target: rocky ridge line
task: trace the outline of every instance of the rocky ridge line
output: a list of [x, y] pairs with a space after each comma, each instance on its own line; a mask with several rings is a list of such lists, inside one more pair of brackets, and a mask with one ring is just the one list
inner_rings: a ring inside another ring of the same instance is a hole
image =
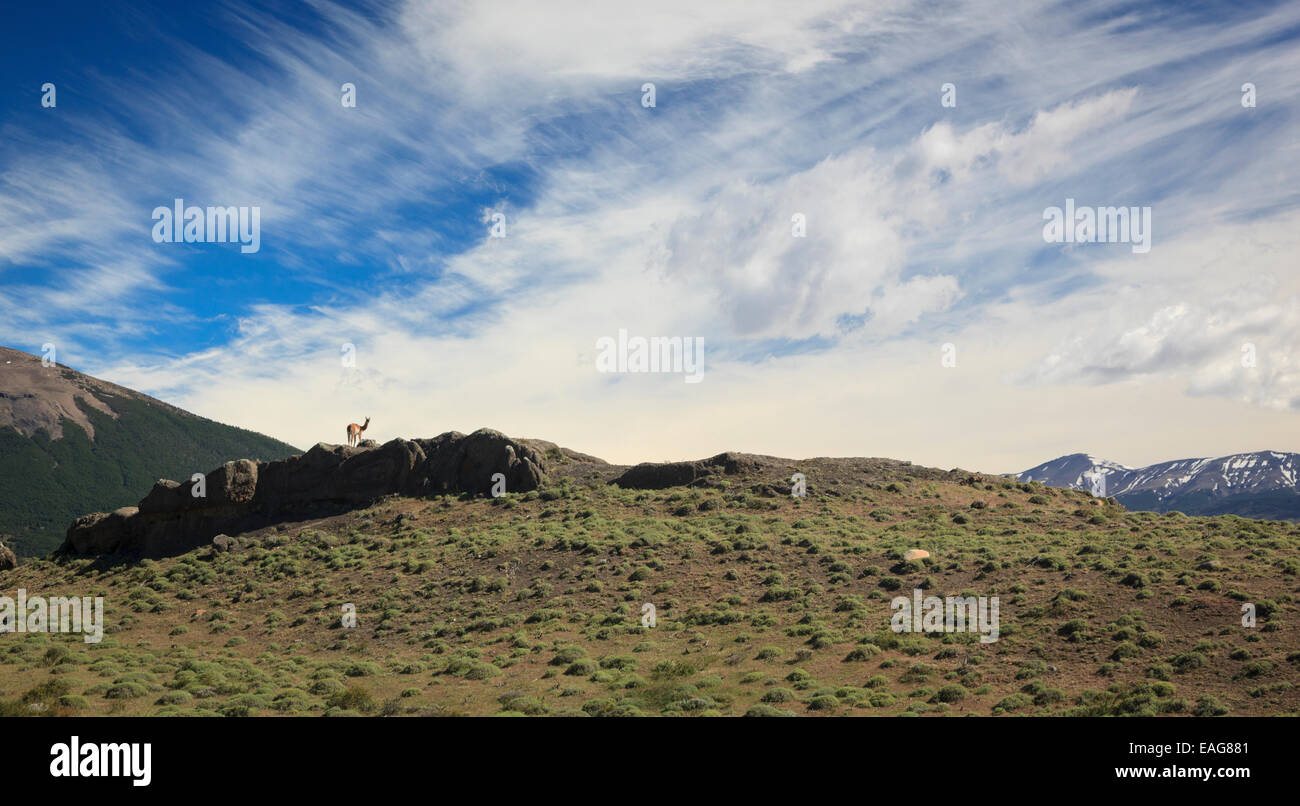
[[160, 480], [137, 506], [82, 516], [70, 525], [60, 553], [79, 555], [171, 556], [204, 545], [221, 533], [239, 533], [297, 516], [335, 512], [368, 505], [387, 495], [428, 496], [449, 493], [489, 494], [495, 473], [504, 474], [506, 490], [516, 492], [537, 489], [545, 475], [545, 460], [536, 450], [491, 429], [481, 429], [467, 436], [451, 431], [430, 439], [395, 439], [380, 446], [370, 442], [354, 447], [320, 443], [305, 453], [268, 463], [246, 459], [228, 462], [205, 475], [203, 496], [194, 496], [195, 481]]

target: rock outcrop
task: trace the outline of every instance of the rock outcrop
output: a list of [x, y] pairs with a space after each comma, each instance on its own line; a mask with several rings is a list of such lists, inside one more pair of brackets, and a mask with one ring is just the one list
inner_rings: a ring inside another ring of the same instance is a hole
[[137, 506], [79, 517], [69, 528], [61, 551], [73, 554], [108, 554], [153, 557], [178, 554], [212, 542], [214, 537], [255, 529], [292, 517], [332, 512], [365, 506], [386, 495], [428, 496], [451, 493], [489, 494], [495, 473], [503, 474], [507, 492], [535, 490], [544, 478], [544, 460], [537, 451], [494, 430], [481, 429], [467, 436], [453, 431], [430, 439], [396, 439], [376, 447], [373, 443], [352, 447], [320, 443], [305, 453], [270, 463], [246, 460], [228, 462], [200, 479], [178, 482], [161, 479]]
[[727, 452], [703, 460], [661, 463], [641, 463], [627, 470], [612, 482], [625, 489], [662, 489], [678, 486], [695, 486], [712, 483], [718, 476], [750, 472], [762, 468], [762, 463], [755, 457], [739, 453]]
[[13, 569], [17, 564], [17, 558], [13, 551], [6, 546], [0, 544], [0, 571]]

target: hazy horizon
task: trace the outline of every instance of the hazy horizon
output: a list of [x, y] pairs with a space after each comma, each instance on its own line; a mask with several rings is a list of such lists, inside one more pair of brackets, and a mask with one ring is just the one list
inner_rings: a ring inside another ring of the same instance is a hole
[[[581, 445], [556, 440], [546, 434], [508, 433], [512, 437], [540, 439], [556, 442], [561, 446], [599, 457], [616, 464], [633, 464], [645, 461], [668, 461], [706, 458], [726, 450], [796, 459], [808, 459], [820, 457], [838, 457], [865, 456], [911, 461], [915, 464], [940, 468], [961, 467], [968, 470], [992, 473], [1019, 473], [1038, 465], [1069, 454], [1089, 454], [1099, 459], [1114, 461], [1132, 468], [1136, 468], [1178, 459], [1211, 458], [1233, 454], [1285, 449], [1269, 446], [1216, 453], [1193, 453], [1164, 457], [1136, 463], [1122, 460], [1112, 455], [1086, 450], [1065, 450], [1013, 470], [984, 468], [946, 462], [921, 462], [908, 457], [885, 454], [843, 454], [830, 452], [812, 453], [779, 453], [734, 446], [700, 453], [658, 457], [653, 459], [631, 456], [616, 458]], [[367, 430], [367, 437], [385, 441], [396, 437], [411, 438], [428, 437], [450, 430], [467, 433], [481, 427], [496, 428], [491, 423], [398, 434], [389, 434], [379, 437], [377, 431]], [[319, 439], [307, 443], [285, 438], [279, 434], [262, 432], [267, 436], [286, 442], [305, 451], [318, 442], [338, 444], [344, 440]], [[218, 416], [192, 412], [220, 422], [226, 422]], [[117, 383], [111, 377], [99, 379]], [[162, 399], [166, 403], [176, 403]]]

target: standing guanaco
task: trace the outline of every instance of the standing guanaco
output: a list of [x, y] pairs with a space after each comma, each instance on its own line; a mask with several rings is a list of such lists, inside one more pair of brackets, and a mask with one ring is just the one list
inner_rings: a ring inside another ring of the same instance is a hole
[[361, 434], [367, 429], [370, 417], [366, 417], [364, 424], [359, 425], [353, 422], [347, 426], [348, 446], [356, 446], [361, 440]]

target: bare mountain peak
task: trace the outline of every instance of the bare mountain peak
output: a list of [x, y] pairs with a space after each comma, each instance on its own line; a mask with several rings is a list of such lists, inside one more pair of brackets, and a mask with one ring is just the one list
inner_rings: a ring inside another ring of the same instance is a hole
[[90, 408], [114, 418], [119, 415], [105, 399], [122, 398], [138, 400], [180, 411], [148, 396], [103, 380], [76, 371], [61, 364], [44, 365], [41, 357], [8, 347], [0, 347], [0, 427], [11, 426], [21, 434], [28, 437], [43, 429], [53, 439], [63, 438], [63, 419], [82, 427], [93, 440], [94, 426], [78, 401]]
[[296, 448], [271, 437], [204, 418], [133, 390], [80, 373], [60, 364], [43, 365], [39, 356], [0, 346], [0, 453], [11, 473], [0, 473], [0, 534], [11, 536], [16, 555], [40, 556], [59, 544], [69, 519], [91, 510], [114, 510], [139, 499], [139, 491], [161, 478], [189, 478], [193, 473], [244, 457], [273, 460], [300, 453]]

